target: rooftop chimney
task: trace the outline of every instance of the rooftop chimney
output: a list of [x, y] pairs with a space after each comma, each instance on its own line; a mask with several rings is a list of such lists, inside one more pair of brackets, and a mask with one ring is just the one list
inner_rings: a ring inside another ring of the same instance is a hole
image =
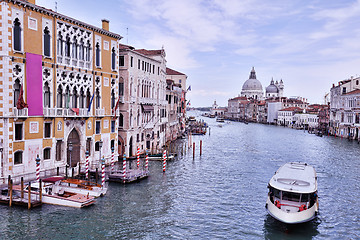
[[[102, 29], [106, 31], [109, 31], [109, 20], [105, 19], [102, 19]], [[34, 1], [36, 0], [32, 0]]]

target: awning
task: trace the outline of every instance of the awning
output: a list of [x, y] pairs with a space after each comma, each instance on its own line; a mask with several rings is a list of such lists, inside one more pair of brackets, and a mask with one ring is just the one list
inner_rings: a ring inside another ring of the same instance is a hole
[[144, 112], [150, 112], [154, 111], [154, 109], [153, 105], [146, 105], [142, 104], [142, 108]]

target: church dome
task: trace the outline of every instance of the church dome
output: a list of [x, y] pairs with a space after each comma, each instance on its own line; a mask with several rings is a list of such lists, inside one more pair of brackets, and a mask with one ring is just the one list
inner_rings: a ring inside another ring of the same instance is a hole
[[269, 86], [267, 87], [266, 88], [266, 93], [278, 93], [279, 91], [278, 87], [275, 85], [273, 80], [271, 80], [271, 82]]
[[244, 85], [243, 83], [242, 91], [255, 91], [253, 90], [263, 91], [262, 85], [260, 81], [256, 79], [256, 74], [254, 68], [252, 68], [249, 79], [245, 81]]

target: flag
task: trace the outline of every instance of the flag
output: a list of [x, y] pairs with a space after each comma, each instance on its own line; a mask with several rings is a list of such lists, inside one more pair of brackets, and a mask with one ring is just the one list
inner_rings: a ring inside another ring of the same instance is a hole
[[187, 91], [191, 91], [191, 85], [190, 85], [187, 90]]
[[28, 107], [28, 104], [25, 103], [23, 96], [23, 88], [21, 84], [20, 88], [20, 92], [18, 100], [16, 105], [17, 109], [22, 109]]
[[72, 112], [73, 111], [77, 114], [75, 115], [79, 115], [79, 108], [72, 108]]
[[94, 90], [93, 96], [91, 98], [88, 109], [88, 113], [89, 111], [90, 113], [91, 107], [95, 93], [95, 92]]
[[118, 100], [113, 110], [114, 116], [115, 114], [114, 118], [116, 118], [116, 110], [118, 106], [121, 96], [119, 94]]

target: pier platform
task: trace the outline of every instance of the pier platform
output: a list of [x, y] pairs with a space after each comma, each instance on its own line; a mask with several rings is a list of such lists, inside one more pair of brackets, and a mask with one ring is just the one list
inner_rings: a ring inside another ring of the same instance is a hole
[[118, 171], [112, 172], [108, 174], [108, 181], [113, 182], [130, 183], [139, 181], [148, 177], [149, 176], [149, 172], [148, 170], [136, 169], [129, 169], [131, 170], [127, 170], [126, 173], [125, 180], [123, 174], [123, 172], [122, 171]]
[[11, 201], [11, 206], [19, 206], [29, 208], [33, 208], [38, 207], [42, 205], [42, 204], [43, 203], [38, 200], [36, 195], [31, 195], [30, 198], [30, 207], [29, 205], [29, 201], [28, 194], [25, 190], [24, 193], [23, 198], [21, 198], [21, 191], [15, 190], [13, 190], [12, 195], [12, 201], [10, 198], [8, 191], [8, 189], [1, 189], [0, 200], [0, 204], [2, 204], [10, 206], [10, 199]]

